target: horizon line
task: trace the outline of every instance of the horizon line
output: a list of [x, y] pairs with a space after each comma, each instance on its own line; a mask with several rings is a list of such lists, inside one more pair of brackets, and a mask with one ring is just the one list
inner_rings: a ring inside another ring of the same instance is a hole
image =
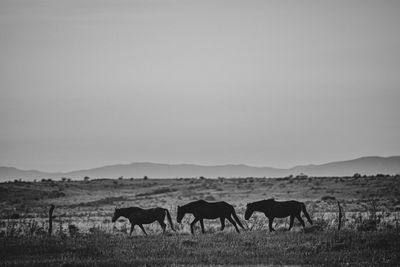
[[44, 173], [49, 174], [67, 174], [76, 172], [87, 171], [95, 169], [110, 167], [121, 166], [128, 166], [134, 164], [152, 164], [172, 166], [187, 165], [202, 167], [213, 167], [236, 166], [242, 166], [254, 168], [268, 168], [280, 170], [288, 170], [293, 169], [298, 167], [309, 166], [317, 166], [348, 161], [351, 161], [368, 158], [386, 158], [400, 157], [400, 155], [392, 155], [390, 156], [361, 156], [356, 158], [341, 160], [331, 161], [318, 164], [311, 163], [309, 164], [301, 164], [290, 167], [285, 168], [281, 168], [268, 166], [257, 166], [241, 163], [231, 163], [211, 165], [194, 163], [166, 163], [145, 161], [141, 161], [126, 163], [120, 163], [110, 164], [89, 168], [77, 169], [70, 171], [43, 171], [36, 169], [21, 169], [17, 167], [13, 166], [0, 166], [0, 168], [11, 168], [16, 169], [22, 171], [32, 171]]

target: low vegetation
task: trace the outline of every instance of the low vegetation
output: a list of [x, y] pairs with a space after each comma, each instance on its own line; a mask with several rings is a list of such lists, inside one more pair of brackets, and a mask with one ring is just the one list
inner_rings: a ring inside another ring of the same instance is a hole
[[59, 236], [49, 237], [45, 235], [20, 237], [4, 237], [0, 239], [1, 261], [3, 265], [10, 266], [16, 265], [21, 266], [137, 266], [182, 265], [255, 265], [259, 264], [278, 265], [376, 266], [394, 266], [400, 262], [400, 234], [397, 230], [373, 232], [339, 231], [320, 231], [311, 233], [297, 232], [282, 232], [268, 233], [264, 231], [249, 231], [238, 234], [232, 232], [210, 233], [203, 235], [191, 236], [187, 234], [163, 234], [130, 237], [122, 234], [110, 234], [100, 231], [95, 231], [85, 234], [76, 234], [72, 236]]
[[[189, 265], [291, 265], [324, 266], [397, 266], [400, 261], [400, 177], [378, 177], [333, 177], [329, 178], [307, 177], [291, 177], [275, 179], [255, 178], [221, 179], [135, 179], [71, 181], [60, 181], [29, 183], [20, 181], [0, 184], [0, 266], [155, 266], [168, 265], [172, 266]], [[186, 216], [181, 224], [175, 223], [176, 233], [167, 228], [167, 232], [162, 234], [161, 227], [156, 223], [144, 226], [149, 234], [146, 238], [138, 228], [129, 238], [129, 222], [123, 219], [111, 224], [111, 217], [115, 207], [139, 206], [144, 207], [160, 206], [169, 209], [175, 222], [176, 207], [195, 199], [224, 200], [234, 205], [238, 215], [248, 230], [236, 234], [229, 222], [224, 232], [219, 231], [219, 221], [205, 220], [206, 235], [202, 235], [197, 228], [195, 237], [189, 234], [189, 224], [193, 217]], [[297, 221], [291, 232], [287, 231], [289, 219], [276, 219], [273, 233], [268, 232], [267, 219], [261, 214], [256, 214], [247, 222], [243, 218], [246, 203], [272, 197], [280, 200], [295, 199], [305, 202], [315, 225], [302, 229]], [[51, 203], [56, 205], [52, 236], [48, 236], [48, 210]], [[338, 211], [337, 200], [343, 208], [342, 230], [338, 231]]]

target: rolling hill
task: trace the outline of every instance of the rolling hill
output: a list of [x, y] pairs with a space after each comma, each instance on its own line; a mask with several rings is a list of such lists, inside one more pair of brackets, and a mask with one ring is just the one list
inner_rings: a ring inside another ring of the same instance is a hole
[[334, 162], [318, 165], [304, 165], [286, 169], [281, 169], [269, 167], [256, 167], [245, 165], [227, 165], [209, 166], [190, 164], [175, 164], [177, 165], [154, 163], [137, 163], [113, 165], [84, 170], [80, 170], [64, 173], [48, 173], [35, 170], [22, 170], [11, 167], [0, 167], [0, 181], [4, 181], [17, 179], [28, 180], [47, 178], [58, 179], [62, 177], [66, 177], [74, 179], [82, 179], [85, 175], [94, 178], [117, 178], [122, 176], [126, 178], [141, 178], [146, 175], [150, 178], [166, 178], [189, 177], [197, 177], [202, 176], [210, 178], [225, 177], [281, 177], [303, 173], [312, 176], [350, 176], [356, 173], [370, 175], [374, 175], [379, 173], [392, 175], [400, 173], [400, 156], [395, 156], [391, 157], [364, 157], [351, 160]]

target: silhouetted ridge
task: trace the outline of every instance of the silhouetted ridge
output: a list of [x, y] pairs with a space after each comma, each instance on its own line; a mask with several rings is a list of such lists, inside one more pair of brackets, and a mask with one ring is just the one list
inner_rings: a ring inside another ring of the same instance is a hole
[[0, 181], [19, 179], [28, 180], [47, 178], [58, 179], [62, 177], [66, 177], [76, 179], [82, 179], [85, 175], [94, 178], [117, 178], [122, 176], [126, 178], [142, 178], [147, 175], [150, 178], [164, 178], [197, 177], [203, 176], [208, 178], [227, 177], [281, 177], [303, 173], [310, 176], [351, 176], [355, 173], [370, 175], [374, 175], [379, 173], [386, 174], [400, 174], [400, 156], [395, 156], [391, 157], [364, 157], [351, 160], [334, 162], [318, 165], [308, 165], [298, 166], [288, 169], [281, 169], [269, 167], [255, 167], [242, 164], [228, 164], [224, 165], [210, 166], [191, 164], [167, 164], [143, 162], [127, 164], [121, 164], [105, 166], [91, 169], [81, 170], [64, 173], [48, 173], [35, 170], [21, 170], [11, 167], [0, 167]]

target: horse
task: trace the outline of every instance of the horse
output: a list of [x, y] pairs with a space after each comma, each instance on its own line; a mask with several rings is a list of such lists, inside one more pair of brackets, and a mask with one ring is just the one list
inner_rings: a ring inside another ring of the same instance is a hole
[[164, 233], [166, 229], [166, 225], [164, 221], [166, 215], [173, 231], [175, 231], [169, 211], [166, 209], [158, 207], [149, 209], [144, 209], [137, 207], [129, 207], [127, 208], [116, 208], [114, 214], [112, 218], [112, 222], [114, 222], [121, 216], [126, 218], [131, 222], [130, 236], [131, 236], [135, 225], [139, 226], [145, 235], [148, 235], [143, 227], [143, 224], [148, 224], [152, 223], [156, 221], [160, 224]]
[[247, 204], [245, 215], [245, 219], [249, 220], [254, 211], [263, 212], [269, 220], [269, 232], [275, 231], [272, 226], [274, 218], [284, 218], [290, 216], [290, 222], [289, 231], [292, 228], [295, 217], [302, 225], [304, 229], [305, 225], [303, 220], [300, 215], [302, 211], [305, 216], [310, 224], [313, 224], [311, 219], [309, 215], [306, 210], [305, 204], [303, 202], [293, 201], [295, 200], [279, 202], [272, 199], [267, 199]]
[[177, 213], [177, 222], [181, 223], [182, 220], [186, 213], [193, 214], [194, 218], [190, 225], [191, 229], [191, 233], [194, 234], [194, 224], [200, 221], [201, 228], [203, 234], [205, 233], [204, 228], [204, 224], [203, 219], [213, 219], [220, 218], [221, 226], [221, 232], [225, 227], [225, 219], [228, 219], [233, 225], [238, 233], [240, 232], [236, 224], [237, 223], [241, 228], [245, 229], [237, 216], [233, 206], [225, 202], [209, 202], [202, 200], [198, 200], [187, 204], [182, 206], [178, 206]]

